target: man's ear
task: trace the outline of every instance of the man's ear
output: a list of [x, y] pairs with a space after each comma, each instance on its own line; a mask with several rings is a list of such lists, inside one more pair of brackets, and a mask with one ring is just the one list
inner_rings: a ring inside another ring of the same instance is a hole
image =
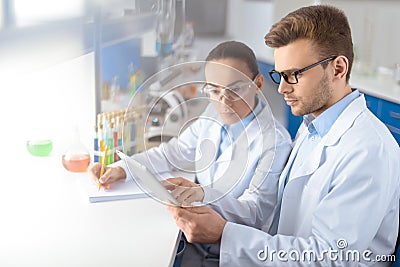
[[349, 63], [347, 57], [343, 56], [338, 56], [338, 57], [334, 59], [333, 63], [334, 71], [334, 80], [335, 78], [340, 79], [346, 79], [347, 71], [348, 73]]

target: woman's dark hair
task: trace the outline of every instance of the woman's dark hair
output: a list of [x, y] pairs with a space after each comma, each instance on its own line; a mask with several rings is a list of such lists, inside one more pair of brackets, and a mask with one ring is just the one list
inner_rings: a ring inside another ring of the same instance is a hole
[[253, 75], [253, 80], [259, 72], [256, 57], [252, 49], [243, 43], [235, 41], [227, 41], [217, 45], [215, 48], [210, 51], [205, 61], [219, 60], [220, 59], [232, 58], [240, 60], [246, 63], [249, 69]]

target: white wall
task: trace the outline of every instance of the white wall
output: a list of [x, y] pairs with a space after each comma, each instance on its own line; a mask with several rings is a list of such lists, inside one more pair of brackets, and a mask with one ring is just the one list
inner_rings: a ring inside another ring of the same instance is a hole
[[356, 70], [365, 71], [373, 74], [379, 66], [393, 68], [395, 63], [400, 63], [400, 1], [392, 0], [367, 0], [363, 1], [357, 0], [287, 0], [271, 1], [249, 0], [228, 0], [227, 33], [234, 38], [246, 42], [256, 51], [258, 58], [273, 62], [273, 55], [272, 50], [265, 45], [263, 38], [273, 24], [288, 13], [300, 7], [319, 3], [332, 5], [338, 7], [344, 11], [348, 17], [351, 28], [352, 28], [353, 40], [355, 46], [356, 58], [360, 63], [355, 65]]
[[257, 58], [262, 59], [272, 59], [272, 50], [265, 45], [264, 41], [264, 37], [272, 25], [274, 13], [274, 1], [241, 0], [228, 0], [227, 27], [226, 33], [236, 40], [245, 42], [247, 44], [255, 51]]
[[278, 21], [289, 13], [301, 7], [316, 4], [317, 4], [321, 1], [309, 0], [295, 0], [297, 1], [289, 0], [280, 0], [278, 1], [274, 1], [274, 22]]
[[380, 66], [393, 68], [395, 63], [400, 63], [400, 1], [391, 0], [369, 1], [362, 1], [324, 0], [323, 3], [334, 5], [342, 9], [348, 17], [350, 25], [352, 29], [353, 40], [356, 50], [356, 57], [362, 65], [362, 70], [372, 73]]
[[[2, 115], [2, 125], [1, 140], [8, 140], [1, 145], [7, 147], [7, 151], [25, 152], [26, 141], [32, 139], [43, 139], [50, 138], [53, 142], [53, 155], [61, 155], [70, 142], [75, 125], [79, 128], [82, 140], [90, 152], [93, 142], [95, 119], [94, 60], [92, 53], [53, 66], [29, 72], [16, 72], [2, 77], [3, 94], [0, 100], [0, 111]], [[20, 59], [16, 54], [14, 59], [17, 63]]]

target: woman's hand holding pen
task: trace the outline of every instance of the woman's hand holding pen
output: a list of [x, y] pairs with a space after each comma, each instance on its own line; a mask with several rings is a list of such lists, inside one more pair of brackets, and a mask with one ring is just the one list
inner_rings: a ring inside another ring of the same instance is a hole
[[113, 183], [119, 180], [124, 179], [126, 178], [126, 174], [123, 168], [119, 167], [120, 166], [114, 167], [105, 167], [104, 172], [104, 174], [100, 177], [101, 168], [101, 164], [100, 163], [96, 163], [94, 164], [93, 164], [89, 171], [90, 171], [92, 178], [96, 183], [100, 182], [101, 186], [105, 188], [106, 189], [110, 189]]
[[170, 178], [162, 181], [163, 186], [168, 190], [170, 190], [173, 197], [177, 199], [183, 206], [188, 206], [192, 204], [190, 203], [197, 202], [202, 202], [204, 198], [204, 190], [200, 185], [181, 177], [176, 178]]

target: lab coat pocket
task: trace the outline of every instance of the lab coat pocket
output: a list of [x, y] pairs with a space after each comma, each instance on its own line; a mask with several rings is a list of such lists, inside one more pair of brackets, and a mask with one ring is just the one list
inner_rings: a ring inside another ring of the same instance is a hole
[[325, 183], [326, 183], [325, 179], [321, 176], [317, 174], [315, 176], [311, 176], [310, 178], [304, 186], [302, 200], [301, 206], [306, 207], [307, 210], [314, 210], [319, 204], [322, 198], [322, 196], [326, 195], [326, 188]]
[[304, 187], [299, 206], [302, 208], [298, 211], [301, 216], [299, 219], [297, 226], [298, 227], [297, 231], [303, 233], [311, 233], [311, 225], [309, 222], [312, 217], [314, 212], [317, 208], [320, 202], [321, 195], [321, 191], [315, 186], [311, 184], [307, 183]]

